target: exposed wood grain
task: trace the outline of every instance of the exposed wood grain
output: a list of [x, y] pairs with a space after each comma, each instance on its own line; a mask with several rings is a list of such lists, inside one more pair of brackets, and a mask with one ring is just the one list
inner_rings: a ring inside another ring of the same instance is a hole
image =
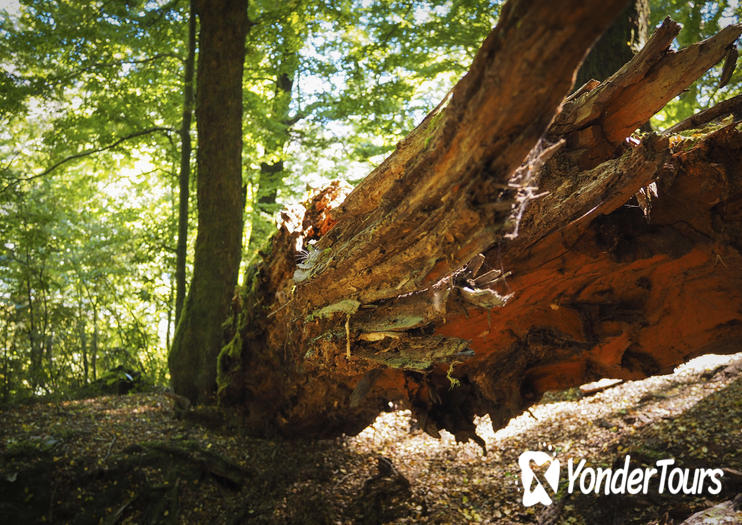
[[[556, 10], [552, 2], [509, 2], [503, 10], [497, 27], [484, 42], [467, 73], [444, 101], [375, 173], [355, 189], [342, 207], [337, 225], [317, 245], [322, 252], [309, 279], [296, 288], [300, 298], [316, 307], [351, 296], [364, 304], [418, 289], [433, 266], [453, 270], [493, 243], [505, 226], [514, 196], [501, 189], [542, 135], [572, 84], [574, 73], [590, 45], [626, 2], [622, 0], [608, 0], [599, 6], [575, 0], [564, 0]], [[483, 206], [500, 201], [500, 207]]]
[[[308, 220], [280, 228], [269, 254], [247, 280], [249, 289], [236, 299], [232, 339], [220, 357], [220, 400], [234, 409], [239, 421], [256, 433], [334, 435], [361, 431], [391, 401], [410, 407], [427, 433], [448, 429], [460, 440], [477, 439], [471, 418], [488, 413], [497, 428], [538, 399], [546, 390], [573, 386], [602, 377], [636, 378], [664, 371], [694, 355], [708, 351], [734, 351], [742, 333], [742, 135], [733, 125], [694, 140], [650, 134], [626, 144], [624, 139], [654, 111], [720, 59], [723, 48], [741, 32], [737, 25], [706, 41], [677, 52], [668, 49], [680, 26], [667, 19], [640, 54], [604, 83], [589, 83], [563, 102], [584, 52], [624, 3], [563, 2], [555, 9], [551, 2], [510, 2], [474, 61], [470, 71], [398, 149], [332, 212], [337, 187], [326, 190], [309, 205]], [[317, 242], [297, 268], [296, 245]], [[641, 208], [633, 196], [652, 187], [652, 203]]]
[[548, 131], [551, 137], [565, 137], [572, 149], [572, 160], [584, 168], [592, 167], [614, 155], [615, 147], [644, 124], [668, 102], [683, 91], [711, 67], [724, 58], [728, 48], [742, 33], [742, 25], [730, 25], [714, 36], [678, 51], [671, 50], [670, 45], [680, 30], [680, 25], [667, 18], [651, 37], [647, 44], [632, 60], [599, 86], [588, 90], [568, 101]]

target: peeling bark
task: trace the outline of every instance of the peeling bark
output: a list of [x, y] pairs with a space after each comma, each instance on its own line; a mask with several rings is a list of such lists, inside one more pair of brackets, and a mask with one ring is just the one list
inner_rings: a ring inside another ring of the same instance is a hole
[[224, 407], [256, 434], [327, 435], [359, 432], [394, 401], [412, 409], [426, 433], [447, 429], [459, 440], [483, 441], [475, 434], [474, 416], [487, 414], [498, 428], [550, 390], [574, 386], [603, 377], [630, 379], [660, 373], [701, 352], [736, 352], [742, 333], [742, 133], [734, 123], [695, 139], [653, 134], [630, 137], [660, 107], [717, 61], [742, 30], [736, 25], [705, 42], [674, 53], [668, 47], [679, 26], [668, 19], [632, 61], [603, 83], [591, 82], [565, 99], [584, 53], [624, 4], [569, 2], [553, 12], [547, 2], [508, 3], [498, 26], [483, 45], [470, 70], [449, 95], [377, 170], [348, 195], [335, 183], [309, 202], [304, 219], [286, 216], [262, 262], [253, 267], [233, 303], [232, 339], [219, 357], [219, 398]]

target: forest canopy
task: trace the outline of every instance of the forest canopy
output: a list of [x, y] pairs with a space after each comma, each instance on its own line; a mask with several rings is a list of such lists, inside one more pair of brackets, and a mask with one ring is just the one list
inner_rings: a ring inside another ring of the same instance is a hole
[[[143, 375], [150, 384], [164, 385], [170, 380], [166, 361], [176, 327], [179, 276], [187, 286], [192, 270], [196, 221], [194, 183], [198, 138], [193, 112], [193, 60], [199, 56], [199, 42], [193, 38], [198, 22], [186, 0], [107, 2], [24, 0], [7, 4], [0, 18], [0, 401], [34, 396], [74, 394], [118, 365]], [[478, 48], [499, 18], [501, 2], [468, 0], [406, 2], [371, 0], [258, 2], [249, 1], [242, 88], [242, 179], [244, 198], [243, 268], [249, 264], [273, 232], [280, 209], [298, 205], [335, 178], [353, 186], [380, 163], [467, 71]], [[735, 2], [678, 2], [652, 1], [650, 30], [668, 15], [684, 25], [674, 45], [682, 48], [739, 21], [742, 8]], [[655, 129], [663, 129], [742, 91], [742, 76], [737, 70], [721, 88], [722, 62], [665, 107], [651, 122]], [[186, 249], [183, 261], [177, 258], [179, 239]]]

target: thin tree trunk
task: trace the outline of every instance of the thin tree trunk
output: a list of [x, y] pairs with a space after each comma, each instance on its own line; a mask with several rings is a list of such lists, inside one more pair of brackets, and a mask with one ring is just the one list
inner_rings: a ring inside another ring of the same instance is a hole
[[176, 285], [175, 318], [176, 325], [180, 317], [186, 294], [186, 273], [189, 197], [189, 184], [191, 173], [191, 141], [190, 132], [193, 109], [193, 89], [196, 35], [196, 17], [192, 1], [189, 10], [187, 55], [185, 63], [184, 78], [184, 97], [182, 119], [180, 131], [181, 145], [181, 153], [179, 179], [178, 237], [176, 251]]
[[43, 320], [40, 336], [42, 347], [42, 353], [45, 358], [48, 373], [42, 373], [43, 386], [47, 393], [51, 393], [48, 383], [53, 381], [53, 343], [52, 345], [53, 331], [49, 334], [49, 326], [50, 322], [49, 317], [48, 290], [44, 278], [44, 271], [43, 267], [39, 273], [39, 278], [41, 285], [42, 296], [43, 314], [42, 318]]
[[[9, 376], [9, 359], [6, 363], [6, 381], [4, 397], [7, 401], [10, 397], [11, 387], [11, 382]], [[11, 341], [10, 350], [12, 355], [17, 355], [18, 348], [17, 347], [17, 333], [14, 331]]]
[[295, 21], [286, 21], [282, 27], [281, 38], [281, 52], [276, 69], [275, 87], [270, 117], [273, 122], [273, 132], [265, 145], [266, 153], [269, 159], [260, 163], [258, 188], [254, 195], [252, 206], [251, 229], [247, 252], [248, 261], [260, 249], [262, 244], [275, 229], [275, 223], [270, 217], [275, 214], [278, 191], [287, 174], [285, 167], [285, 148], [289, 141], [290, 111], [294, 81], [299, 65], [299, 51], [302, 41], [294, 26]]
[[45, 353], [48, 370], [48, 381], [45, 381], [45, 389], [49, 394], [56, 390], [56, 380], [54, 368], [54, 333], [53, 331], [45, 337]]
[[93, 331], [90, 352], [92, 379], [94, 382], [97, 378], [97, 368], [98, 346], [99, 341], [98, 338], [98, 318], [97, 303], [93, 302]]
[[9, 342], [8, 338], [9, 326], [9, 321], [4, 322], [3, 335], [3, 398], [3, 402], [7, 402], [9, 397], [9, 384], [10, 380], [9, 375]]
[[199, 221], [195, 249], [193, 277], [184, 309], [177, 326], [168, 362], [174, 391], [194, 401], [213, 398], [216, 385], [216, 360], [223, 338], [222, 324], [227, 317], [237, 278], [241, 252], [244, 199], [242, 191], [241, 155], [242, 141], [242, 72], [245, 50], [245, 38], [248, 27], [247, 4], [244, 0], [220, 0], [194, 3], [200, 22], [196, 117], [199, 138], [197, 156], [198, 165], [197, 188]]
[[88, 358], [87, 339], [87, 335], [85, 329], [85, 325], [84, 320], [81, 320], [79, 329], [80, 333], [80, 343], [81, 351], [83, 362], [83, 384], [87, 385], [89, 381], [89, 365]]
[[[686, 42], [681, 42], [681, 45], [691, 44], [693, 40], [700, 38], [701, 34], [701, 29], [703, 21], [702, 16], [702, 12], [706, 3], [698, 1], [690, 3], [688, 15], [684, 23], [684, 29], [683, 33], [679, 38], [685, 37]], [[679, 119], [689, 117], [699, 97], [698, 86], [693, 82], [684, 92], [679, 95], [679, 100], [683, 103], [678, 106], [678, 113], [674, 116]]]
[[167, 313], [166, 341], [166, 349], [169, 353], [171, 346], [171, 338], [173, 322], [173, 287], [171, 286], [168, 300]]
[[26, 279], [26, 293], [29, 311], [29, 322], [28, 333], [30, 349], [30, 369], [29, 373], [31, 386], [34, 393], [40, 381], [42, 361], [41, 350], [35, 312], [35, 303], [33, 299], [32, 287], [29, 274]]

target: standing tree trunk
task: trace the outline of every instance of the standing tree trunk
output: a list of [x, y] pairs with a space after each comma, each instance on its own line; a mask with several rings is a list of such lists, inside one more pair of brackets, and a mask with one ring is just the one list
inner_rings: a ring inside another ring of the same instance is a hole
[[[286, 221], [275, 237], [268, 256], [246, 278], [247, 285], [235, 302], [231, 339], [219, 355], [219, 398], [254, 433], [333, 435], [360, 431], [393, 400], [410, 407], [430, 435], [446, 428], [460, 440], [475, 439], [473, 416], [487, 414], [498, 428], [546, 392], [604, 377], [637, 378], [665, 371], [699, 353], [738, 351], [742, 328], [742, 134], [734, 123], [692, 140], [653, 134], [637, 138], [632, 133], [720, 59], [742, 32], [742, 26], [729, 26], [711, 39], [676, 52], [669, 48], [680, 27], [668, 18], [639, 54], [603, 83], [590, 83], [567, 97], [584, 53], [624, 6], [623, 2], [537, 1], [508, 3], [467, 73], [440, 105], [334, 210], [329, 205], [341, 197], [335, 185], [318, 194], [301, 221]], [[297, 266], [297, 245], [309, 252]]]
[[9, 338], [8, 334], [9, 332], [10, 320], [8, 315], [8, 318], [3, 319], [3, 342], [2, 346], [3, 350], [3, 355], [2, 378], [3, 376], [2, 399], [3, 403], [8, 401], [10, 388], [9, 367]]
[[198, 136], [197, 163], [198, 230], [196, 239], [193, 277], [184, 309], [176, 330], [168, 362], [174, 391], [196, 402], [213, 398], [216, 374], [216, 360], [223, 338], [222, 324], [227, 317], [237, 278], [241, 251], [242, 217], [244, 202], [242, 191], [241, 160], [242, 135], [241, 124], [242, 106], [241, 85], [247, 27], [247, 2], [243, 0], [208, 1], [194, 2], [200, 22], [196, 117]]
[[56, 377], [54, 367], [54, 333], [53, 331], [45, 336], [45, 356], [47, 364], [48, 372], [46, 376], [47, 380], [45, 386], [47, 393], [51, 393], [55, 391], [57, 386], [56, 381]]
[[[30, 263], [27, 267], [29, 272], [25, 280], [26, 288], [26, 298], [28, 302], [28, 333], [30, 353], [30, 372], [29, 374], [31, 387], [34, 394], [41, 381], [42, 371], [42, 353], [41, 338], [37, 326], [38, 325], [35, 313], [36, 309], [36, 304], [34, 300], [31, 282], [30, 269]], [[25, 260], [29, 261], [28, 254]]]
[[632, 0], [621, 13], [591, 49], [580, 68], [574, 85], [574, 89], [580, 88], [583, 84], [592, 79], [603, 81], [617, 71], [633, 57], [644, 45], [648, 36], [649, 16], [650, 8], [648, 0]]
[[[196, 39], [196, 23], [194, 7], [191, 1], [189, 11], [187, 53], [184, 72], [184, 100], [180, 133], [181, 145], [181, 151], [179, 179], [178, 239], [176, 249], [176, 276], [175, 324], [179, 321], [186, 294], [186, 269], [189, 199], [189, 183], [191, 172], [191, 141], [190, 132], [193, 108], [193, 85]], [[168, 348], [169, 344], [169, 318], [168, 320]]]
[[88, 355], [85, 320], [81, 317], [83, 315], [81, 306], [80, 304], [79, 312], [78, 325], [80, 346], [83, 365], [83, 385], [87, 385], [89, 381], [89, 372]]
[[289, 138], [291, 100], [294, 82], [299, 66], [299, 51], [303, 41], [295, 26], [299, 22], [289, 19], [284, 22], [281, 33], [280, 52], [276, 68], [275, 85], [270, 117], [271, 125], [271, 133], [265, 144], [267, 157], [260, 165], [258, 187], [252, 205], [251, 230], [247, 256], [249, 260], [260, 249], [262, 244], [275, 229], [275, 223], [272, 217], [277, 210], [277, 193], [287, 174], [285, 167], [285, 151]]
[[97, 300], [92, 302], [93, 310], [93, 330], [90, 351], [90, 361], [92, 378], [93, 382], [97, 380], [97, 364], [99, 336], [98, 323], [98, 306]]
[[[5, 380], [4, 401], [8, 401], [10, 399], [11, 389], [11, 380], [10, 359], [6, 348], [5, 375]], [[10, 355], [17, 356], [17, 334], [14, 329], [11, 341], [10, 348]]]

